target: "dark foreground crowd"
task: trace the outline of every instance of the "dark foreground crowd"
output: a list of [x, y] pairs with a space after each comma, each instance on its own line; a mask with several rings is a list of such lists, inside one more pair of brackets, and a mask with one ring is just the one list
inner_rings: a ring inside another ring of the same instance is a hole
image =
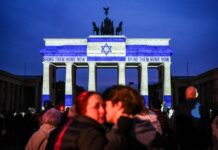
[[127, 86], [117, 85], [108, 88], [102, 94], [90, 91], [82, 91], [77, 97], [74, 105], [66, 110], [64, 113], [55, 108], [49, 108], [37, 114], [31, 111], [23, 117], [22, 114], [16, 114], [13, 118], [11, 117], [0, 115], [0, 147], [6, 149], [8, 145], [14, 145], [12, 149], [39, 150], [47, 149], [52, 150], [126, 150], [209, 150], [218, 150], [218, 116], [216, 112], [212, 118], [207, 111], [196, 99], [198, 95], [197, 89], [192, 86], [188, 87], [185, 93], [186, 101], [177, 106], [170, 117], [166, 113], [161, 110], [161, 106], [162, 102], [158, 99], [151, 100], [151, 109], [144, 107], [144, 99], [132, 88]]

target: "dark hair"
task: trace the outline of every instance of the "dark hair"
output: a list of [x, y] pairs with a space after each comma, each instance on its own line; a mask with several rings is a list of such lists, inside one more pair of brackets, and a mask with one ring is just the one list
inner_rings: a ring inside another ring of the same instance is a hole
[[124, 111], [125, 113], [134, 115], [140, 113], [142, 111], [143, 107], [143, 102], [140, 95], [139, 95], [137, 91], [136, 91], [132, 88], [127, 86], [119, 85], [115, 85], [111, 87], [110, 87], [104, 91], [102, 96], [105, 101], [112, 101], [112, 104], [116, 104], [119, 101], [121, 101], [123, 105]]
[[80, 114], [84, 115], [86, 112], [86, 108], [88, 100], [91, 96], [95, 94], [100, 95], [98, 92], [89, 91], [85, 91], [83, 92], [76, 97], [76, 103], [75, 108], [76, 106], [76, 111], [79, 115]]
[[44, 101], [43, 105], [45, 109], [46, 110], [47, 110], [53, 107], [53, 105], [51, 101], [49, 100], [45, 100], [47, 101]]
[[152, 108], [157, 109], [161, 109], [161, 107], [162, 101], [158, 98], [154, 97], [151, 101], [151, 104]]

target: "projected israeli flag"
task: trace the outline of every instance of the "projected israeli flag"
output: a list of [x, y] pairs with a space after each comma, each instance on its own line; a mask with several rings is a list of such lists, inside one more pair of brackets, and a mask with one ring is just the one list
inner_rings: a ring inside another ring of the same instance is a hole
[[89, 38], [87, 40], [87, 60], [90, 61], [125, 61], [126, 53], [126, 43], [125, 45], [126, 38], [123, 36], [89, 36]]

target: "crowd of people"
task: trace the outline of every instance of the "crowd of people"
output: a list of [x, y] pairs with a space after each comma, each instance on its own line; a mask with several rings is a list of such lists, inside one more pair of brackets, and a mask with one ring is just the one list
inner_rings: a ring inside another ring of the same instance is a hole
[[23, 116], [21, 114], [17, 114], [11, 117], [0, 115], [0, 134], [0, 144], [14, 144], [16, 149], [35, 150], [66, 150], [70, 149], [75, 150], [137, 150], [191, 150], [195, 149], [202, 150], [214, 150], [218, 149], [218, 116], [216, 112], [211, 118], [208, 111], [196, 99], [198, 95], [197, 89], [192, 85], [187, 88], [185, 93], [186, 101], [178, 105], [170, 116], [162, 109], [163, 102], [157, 98], [152, 99], [150, 109], [145, 106], [143, 97], [133, 88], [129, 86], [117, 85], [108, 88], [101, 94], [97, 92], [89, 91], [81, 91], [76, 98], [75, 104], [64, 112], [50, 106], [43, 111], [39, 113], [31, 111]]

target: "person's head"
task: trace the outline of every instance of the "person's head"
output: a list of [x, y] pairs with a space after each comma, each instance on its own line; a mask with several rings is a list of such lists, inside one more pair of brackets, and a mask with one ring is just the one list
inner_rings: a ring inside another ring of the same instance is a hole
[[129, 82], [128, 86], [132, 88], [134, 88], [134, 82]]
[[81, 86], [75, 85], [75, 89], [74, 93], [76, 97], [82, 93], [82, 92], [87, 91]]
[[47, 110], [53, 107], [53, 105], [51, 101], [50, 100], [46, 100], [46, 102], [45, 100], [43, 105], [45, 110]]
[[105, 113], [103, 101], [99, 93], [95, 92], [86, 91], [77, 96], [76, 101], [76, 112], [79, 114], [81, 114], [91, 118], [97, 121], [98, 123], [103, 124], [105, 120]]
[[54, 108], [52, 108], [48, 109], [43, 115], [42, 118], [41, 122], [42, 120], [42, 124], [49, 124], [55, 126], [57, 126], [59, 124], [61, 117], [61, 112], [58, 110]]
[[104, 91], [103, 96], [104, 101], [105, 99], [106, 105], [105, 109], [106, 111], [106, 118], [107, 122], [116, 124], [117, 122], [117, 121], [122, 114], [133, 115], [137, 114], [141, 112], [143, 107], [143, 102], [140, 95], [132, 88], [127, 86], [117, 85], [110, 87]]
[[185, 92], [185, 96], [187, 100], [197, 99], [196, 98], [198, 97], [198, 93], [196, 88], [194, 86], [191, 86], [187, 87], [187, 88]]

